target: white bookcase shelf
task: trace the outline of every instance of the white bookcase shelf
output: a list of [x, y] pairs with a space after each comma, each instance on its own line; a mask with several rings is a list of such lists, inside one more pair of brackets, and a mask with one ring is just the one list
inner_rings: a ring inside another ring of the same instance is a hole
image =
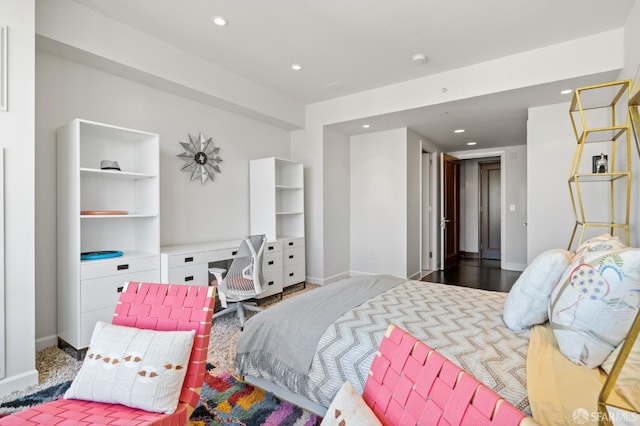
[[[160, 277], [159, 260], [160, 247], [159, 182], [159, 138], [157, 134], [79, 119], [75, 119], [57, 130], [57, 216], [58, 238], [58, 334], [61, 344], [68, 344], [79, 352], [87, 346], [96, 320], [110, 321], [121, 288], [126, 281], [145, 281], [158, 282]], [[124, 254], [119, 257], [96, 260], [80, 260], [81, 253], [116, 249]], [[101, 160], [117, 161], [121, 170], [101, 170]], [[81, 214], [86, 211], [101, 212], [106, 214]]]
[[282, 282], [285, 287], [305, 281], [305, 263], [304, 173], [303, 164], [287, 160], [272, 157], [263, 159], [251, 160], [250, 165], [250, 225], [252, 234], [265, 233], [269, 241], [281, 241], [283, 249], [283, 273]]

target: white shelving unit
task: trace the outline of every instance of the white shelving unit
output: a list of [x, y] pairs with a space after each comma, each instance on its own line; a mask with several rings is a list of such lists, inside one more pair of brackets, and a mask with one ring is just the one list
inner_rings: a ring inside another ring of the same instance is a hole
[[269, 241], [281, 241], [283, 249], [283, 288], [305, 281], [304, 200], [304, 173], [303, 164], [287, 160], [272, 157], [250, 161], [250, 226], [252, 234], [264, 233]]
[[[76, 119], [57, 130], [57, 216], [58, 238], [58, 334], [61, 345], [68, 344], [78, 351], [87, 348], [96, 320], [110, 321], [122, 286], [128, 281], [143, 281], [158, 282], [160, 278], [159, 173], [159, 138], [156, 134], [78, 119]], [[96, 260], [80, 260], [81, 253], [116, 249], [123, 252], [123, 256]], [[102, 170], [99, 163], [103, 160], [117, 161], [121, 170]]]

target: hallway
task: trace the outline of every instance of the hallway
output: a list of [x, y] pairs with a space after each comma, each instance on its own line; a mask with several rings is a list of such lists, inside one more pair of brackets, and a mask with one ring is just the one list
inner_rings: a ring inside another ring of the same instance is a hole
[[482, 289], [494, 291], [508, 292], [522, 272], [504, 270], [500, 269], [500, 261], [495, 260], [465, 259], [461, 259], [459, 266], [443, 271], [435, 271], [422, 278], [421, 281], [449, 284]]

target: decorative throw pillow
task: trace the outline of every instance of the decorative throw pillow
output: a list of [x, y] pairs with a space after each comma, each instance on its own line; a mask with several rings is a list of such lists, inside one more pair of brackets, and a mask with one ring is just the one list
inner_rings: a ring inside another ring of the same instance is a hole
[[506, 326], [514, 331], [522, 331], [534, 325], [545, 323], [548, 319], [548, 310], [549, 300], [552, 292], [570, 262], [570, 252], [562, 249], [552, 249], [539, 254], [523, 272], [513, 286], [508, 295], [504, 305], [503, 320]]
[[81, 369], [64, 396], [67, 399], [78, 399], [108, 403], [115, 403], [148, 411], [170, 414], [176, 410], [187, 369], [194, 338], [195, 331], [159, 331], [120, 326], [99, 321], [96, 325]]
[[601, 234], [601, 235], [591, 238], [585, 241], [579, 246], [576, 249], [574, 253], [574, 258], [588, 252], [592, 253], [593, 252], [598, 251], [620, 249], [625, 248], [625, 245], [620, 241], [618, 237], [614, 237], [609, 234]]
[[326, 414], [320, 426], [374, 426], [381, 425], [381, 423], [370, 408], [349, 382], [345, 382], [334, 398], [328, 409]]
[[585, 251], [572, 262], [563, 275], [552, 294], [549, 309], [549, 320], [553, 328], [560, 351], [568, 358], [577, 364], [592, 368], [599, 366], [622, 341], [626, 336], [640, 306], [640, 249], [624, 248], [609, 250]]
[[[640, 341], [638, 338], [634, 343], [614, 386], [614, 389], [627, 400], [627, 401], [636, 411], [640, 412]], [[608, 375], [612, 371], [613, 365], [621, 350], [622, 344], [620, 344], [603, 363], [601, 367]]]

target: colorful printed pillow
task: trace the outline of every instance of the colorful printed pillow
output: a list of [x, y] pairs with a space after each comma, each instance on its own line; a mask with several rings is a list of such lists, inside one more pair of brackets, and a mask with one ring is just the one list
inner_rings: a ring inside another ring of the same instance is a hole
[[516, 332], [525, 330], [536, 324], [542, 324], [548, 320], [548, 307], [551, 294], [559, 280], [569, 265], [571, 256], [569, 251], [561, 249], [552, 249], [542, 253], [534, 259], [515, 282], [506, 299], [503, 312], [503, 321], [508, 328]]
[[625, 245], [620, 241], [618, 237], [614, 237], [609, 234], [604, 234], [588, 239], [578, 246], [574, 252], [574, 258], [583, 254], [587, 252], [591, 253], [597, 251], [620, 249], [625, 248]]
[[195, 331], [160, 331], [140, 329], [115, 325], [99, 321], [96, 325], [81, 369], [64, 396], [65, 399], [78, 399], [108, 403], [115, 403], [148, 411], [171, 414], [176, 410], [187, 369], [194, 338]]
[[640, 249], [624, 248], [622, 249], [586, 251], [575, 258], [552, 293], [549, 309], [549, 317], [560, 351], [568, 358], [578, 364], [592, 368], [601, 365], [610, 354], [625, 338], [640, 306]]
[[345, 382], [335, 397], [328, 409], [326, 414], [321, 423], [321, 426], [381, 426], [381, 423], [370, 408], [349, 382]]

